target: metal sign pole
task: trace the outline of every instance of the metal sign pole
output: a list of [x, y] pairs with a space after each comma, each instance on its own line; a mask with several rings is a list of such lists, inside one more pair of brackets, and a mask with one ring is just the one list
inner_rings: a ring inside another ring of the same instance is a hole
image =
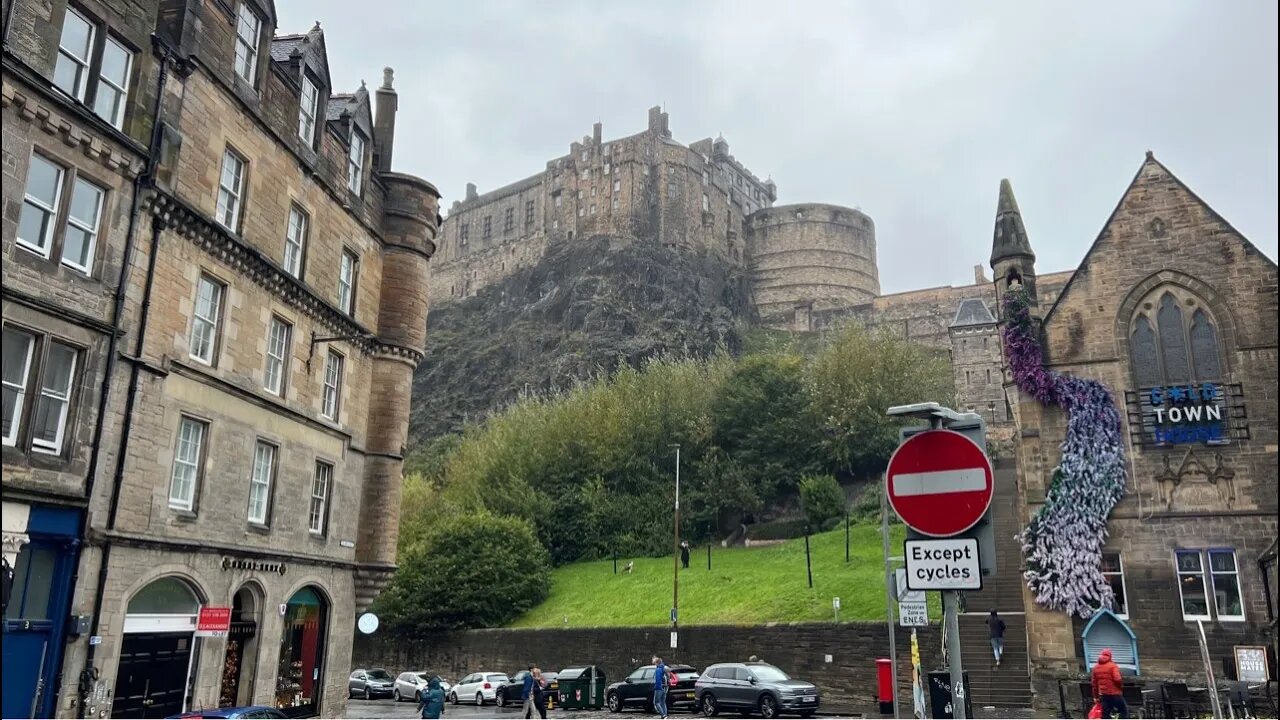
[[897, 689], [898, 685], [896, 646], [896, 631], [894, 625], [894, 595], [891, 583], [892, 572], [890, 559], [888, 521], [887, 491], [881, 497], [881, 524], [884, 559], [884, 567], [889, 651], [891, 662], [891, 676], [894, 690], [893, 695], [894, 719], [900, 718]]
[[963, 720], [967, 718], [965, 702], [966, 689], [963, 682], [963, 676], [960, 639], [958, 620], [958, 591], [942, 591], [944, 610], [944, 622], [949, 658], [949, 665], [953, 711], [952, 717], [958, 720]]

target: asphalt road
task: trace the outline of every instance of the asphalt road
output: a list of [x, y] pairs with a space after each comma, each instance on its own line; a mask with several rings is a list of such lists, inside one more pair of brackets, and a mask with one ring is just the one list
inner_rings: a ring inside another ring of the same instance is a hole
[[[351, 718], [388, 719], [393, 718], [406, 719], [419, 717], [417, 704], [406, 702], [397, 703], [389, 699], [368, 701], [357, 699], [349, 699], [346, 717]], [[473, 704], [446, 705], [442, 718], [450, 720], [458, 718], [522, 718], [521, 709], [518, 705], [499, 708], [493, 705], [478, 707]], [[587, 720], [605, 718], [631, 718], [652, 717], [639, 712], [628, 712], [621, 716], [611, 714], [606, 710], [595, 711], [561, 710], [557, 709], [548, 711], [548, 718], [558, 720]]]

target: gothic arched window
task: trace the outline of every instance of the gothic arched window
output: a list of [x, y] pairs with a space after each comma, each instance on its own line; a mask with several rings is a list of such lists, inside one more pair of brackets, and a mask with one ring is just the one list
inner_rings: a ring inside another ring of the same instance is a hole
[[1162, 288], [1141, 303], [1130, 325], [1129, 348], [1135, 383], [1139, 388], [1222, 380], [1223, 373], [1217, 328], [1209, 312], [1198, 298], [1178, 288]]

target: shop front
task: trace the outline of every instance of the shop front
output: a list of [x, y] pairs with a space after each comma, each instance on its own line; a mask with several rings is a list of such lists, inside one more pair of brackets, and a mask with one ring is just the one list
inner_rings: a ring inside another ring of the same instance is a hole
[[164, 718], [185, 712], [197, 652], [195, 633], [200, 602], [192, 588], [184, 581], [175, 577], [165, 577], [153, 581], [135, 594], [128, 603], [112, 707], [112, 716], [130, 718]]
[[248, 586], [239, 589], [233, 598], [232, 609], [232, 619], [227, 636], [219, 693], [219, 708], [252, 705], [254, 679], [259, 643], [259, 623], [261, 602], [257, 593]]
[[329, 610], [326, 600], [317, 588], [309, 586], [297, 591], [283, 607], [284, 625], [281, 639], [276, 691], [276, 707], [289, 717], [305, 717], [317, 714], [320, 708], [324, 669], [323, 665]]
[[56, 704], [57, 678], [66, 641], [71, 586], [78, 556], [82, 514], [79, 510], [5, 501], [4, 506], [4, 566], [7, 579], [3, 609], [3, 717], [51, 717]]

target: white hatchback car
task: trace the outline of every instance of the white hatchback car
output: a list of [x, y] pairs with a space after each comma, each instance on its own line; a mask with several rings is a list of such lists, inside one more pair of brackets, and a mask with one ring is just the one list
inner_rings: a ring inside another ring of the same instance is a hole
[[[422, 695], [427, 689], [429, 681], [434, 675], [426, 671], [404, 672], [397, 676], [393, 689], [393, 700], [398, 701], [411, 701], [420, 703]], [[447, 680], [440, 678], [441, 688], [447, 698], [452, 686]]]
[[508, 676], [502, 673], [480, 672], [470, 674], [463, 678], [447, 693], [446, 697], [454, 704], [462, 702], [473, 702], [478, 706], [495, 700], [497, 686], [510, 681]]

